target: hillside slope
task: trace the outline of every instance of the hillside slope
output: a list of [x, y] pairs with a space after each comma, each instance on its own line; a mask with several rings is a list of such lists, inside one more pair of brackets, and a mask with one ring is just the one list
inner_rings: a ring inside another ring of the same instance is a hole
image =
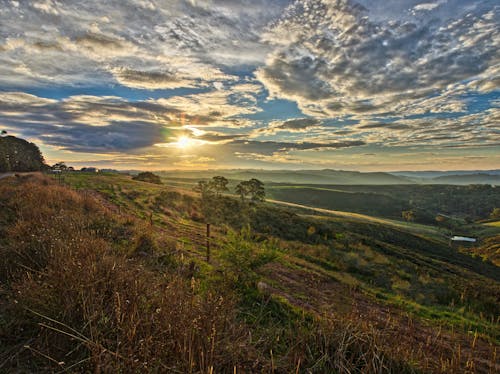
[[[206, 264], [202, 201], [193, 192], [135, 181], [124, 175], [66, 174], [65, 183], [77, 192], [46, 179], [30, 176], [0, 180], [0, 240], [2, 285], [0, 339], [10, 347], [0, 354], [0, 369], [28, 369], [47, 373], [74, 365], [77, 370], [177, 370], [232, 372], [274, 371], [279, 372], [333, 372], [345, 370], [373, 373], [388, 372], [495, 372], [499, 368], [495, 352], [500, 340], [497, 320], [500, 285], [495, 276], [498, 268], [460, 252], [453, 251], [424, 231], [392, 226], [388, 222], [301, 212], [268, 204], [245, 206], [230, 197], [221, 197], [215, 204], [224, 214], [212, 231], [212, 263]], [[239, 230], [248, 223], [253, 230]]]

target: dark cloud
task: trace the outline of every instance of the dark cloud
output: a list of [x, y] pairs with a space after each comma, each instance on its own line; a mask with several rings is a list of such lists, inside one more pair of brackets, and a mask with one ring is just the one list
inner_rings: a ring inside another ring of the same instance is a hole
[[46, 144], [77, 152], [97, 153], [124, 152], [135, 149], [148, 147], [165, 140], [165, 131], [162, 126], [152, 124], [148, 122], [118, 122], [106, 126], [72, 125], [61, 127], [45, 127], [44, 131], [38, 126], [34, 125], [23, 131], [28, 136], [33, 136], [38, 138]]
[[114, 69], [114, 74], [117, 80], [122, 84], [129, 87], [155, 89], [159, 89], [195, 86], [194, 82], [187, 80], [183, 80], [181, 76], [171, 71], [143, 71], [124, 68]]
[[229, 134], [209, 133], [208, 133], [200, 135], [194, 137], [197, 139], [212, 142], [218, 142], [231, 141], [231, 140], [244, 138], [247, 136], [243, 134]]
[[317, 126], [322, 122], [317, 119], [311, 118], [300, 118], [296, 119], [288, 120], [276, 127], [280, 129], [291, 130], [300, 130], [309, 128], [315, 126]]
[[363, 124], [358, 126], [359, 129], [384, 129], [401, 130], [405, 130], [410, 128], [411, 127], [407, 124], [391, 123], [377, 122], [372, 122], [374, 123], [369, 123]]
[[297, 143], [286, 142], [264, 141], [255, 141], [237, 140], [227, 144], [227, 146], [239, 152], [256, 153], [266, 155], [271, 155], [277, 152], [282, 152], [294, 150], [303, 150], [336, 149], [352, 147], [365, 145], [365, 142], [361, 141], [346, 141], [340, 142], [318, 143], [307, 142]]

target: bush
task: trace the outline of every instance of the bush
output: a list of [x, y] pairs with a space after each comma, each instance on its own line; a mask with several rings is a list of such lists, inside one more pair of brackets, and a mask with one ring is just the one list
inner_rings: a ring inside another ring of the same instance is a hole
[[150, 172], [142, 172], [132, 178], [134, 180], [148, 182], [148, 183], [161, 184], [161, 178], [158, 176]]

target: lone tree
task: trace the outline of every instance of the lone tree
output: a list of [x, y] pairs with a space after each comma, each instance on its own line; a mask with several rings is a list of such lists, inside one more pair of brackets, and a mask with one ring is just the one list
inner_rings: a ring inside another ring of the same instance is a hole
[[490, 218], [500, 218], [500, 208], [494, 208], [491, 213], [490, 216]]
[[402, 217], [405, 221], [410, 222], [411, 222], [415, 221], [416, 217], [416, 215], [414, 211], [412, 210], [408, 210], [406, 211], [402, 211]]

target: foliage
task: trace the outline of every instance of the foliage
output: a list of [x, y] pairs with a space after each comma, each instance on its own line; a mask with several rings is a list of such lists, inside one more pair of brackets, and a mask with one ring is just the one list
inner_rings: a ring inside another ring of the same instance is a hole
[[51, 166], [52, 171], [53, 170], [57, 170], [64, 171], [68, 170], [68, 166], [63, 162], [59, 162]]
[[472, 220], [488, 218], [492, 211], [492, 207], [500, 206], [500, 195], [496, 187], [488, 185], [470, 185], [466, 186], [446, 185], [388, 185], [384, 186], [372, 185], [361, 186], [357, 185], [268, 185], [267, 194], [274, 199], [320, 208], [360, 213], [381, 217], [401, 219], [401, 211], [415, 211], [415, 222], [426, 224], [434, 224], [436, 215], [443, 214], [463, 219], [467, 218]]
[[265, 201], [265, 193], [264, 184], [257, 179], [253, 178], [249, 180], [240, 182], [236, 187], [235, 191], [240, 197], [243, 202], [248, 194], [251, 199], [251, 201], [255, 202], [260, 201]]
[[210, 182], [217, 196], [227, 191], [229, 191], [228, 190], [227, 186], [229, 182], [228, 181], [225, 177], [221, 176], [214, 176]]
[[136, 176], [132, 178], [134, 180], [148, 182], [148, 183], [161, 184], [161, 178], [151, 172], [141, 172]]
[[500, 218], [500, 208], [494, 208], [490, 214], [490, 218], [494, 219], [499, 218]]
[[2, 136], [0, 139], [0, 172], [19, 171], [19, 172], [38, 171], [44, 170], [48, 167], [45, 164], [44, 159], [38, 147], [34, 144], [13, 136]]
[[256, 272], [258, 268], [276, 259], [278, 255], [277, 247], [275, 242], [267, 240], [257, 243], [253, 240], [250, 228], [247, 227], [238, 232], [229, 231], [218, 253], [219, 257], [224, 262], [224, 270], [230, 283], [234, 284], [241, 288], [256, 286], [256, 282], [259, 277]]

